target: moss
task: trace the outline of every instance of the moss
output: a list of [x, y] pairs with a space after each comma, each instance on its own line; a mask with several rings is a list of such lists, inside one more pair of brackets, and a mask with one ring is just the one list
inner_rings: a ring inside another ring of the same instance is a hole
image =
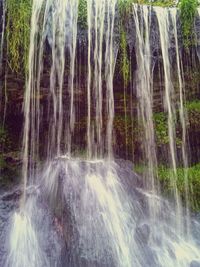
[[164, 7], [172, 7], [176, 6], [176, 1], [172, 0], [156, 0], [152, 1], [146, 0], [119, 0], [119, 4], [122, 9], [125, 10], [129, 10], [130, 4], [133, 3], [143, 4], [148, 5]]
[[192, 111], [199, 112], [200, 114], [200, 100], [193, 100], [195, 101], [191, 101], [186, 103], [186, 107], [188, 112]]
[[[200, 163], [185, 169], [182, 167], [177, 168], [177, 186], [180, 196], [184, 202], [186, 198], [185, 191], [185, 174], [187, 171], [188, 177], [188, 181], [189, 189], [188, 187], [189, 196], [189, 200], [190, 208], [194, 211], [200, 210], [200, 189], [199, 191], [200, 185]], [[172, 169], [167, 167], [163, 165], [161, 165], [155, 170], [155, 174], [157, 178], [158, 176], [161, 186], [161, 190], [163, 194], [164, 195], [169, 197], [170, 196], [173, 189], [171, 182], [171, 176], [173, 172]], [[147, 170], [147, 166], [141, 165], [137, 165], [133, 168], [137, 173], [141, 175], [145, 173]]]
[[[183, 200], [184, 201], [186, 197], [185, 194], [185, 183], [184, 179], [186, 170], [188, 174], [189, 194], [190, 207], [194, 210], [200, 210], [200, 190], [199, 192], [200, 184], [200, 163], [198, 164], [193, 166], [186, 169], [182, 168], [183, 167], [177, 168], [177, 185], [180, 195]], [[158, 169], [158, 176], [160, 179], [160, 183], [161, 181], [162, 188], [165, 194], [170, 194], [172, 187], [170, 180], [170, 178], [172, 171], [171, 169], [164, 166], [160, 166]]]
[[78, 13], [78, 24], [81, 29], [86, 29], [87, 27], [87, 0], [79, 0]]
[[195, 128], [195, 131], [200, 131], [199, 124], [200, 126], [200, 100], [192, 100], [194, 101], [187, 102], [185, 106], [187, 110], [188, 116], [188, 126], [193, 129]]
[[197, 10], [198, 5], [198, 1], [196, 0], [181, 0], [179, 5], [180, 9], [180, 15], [182, 32], [183, 42], [186, 49], [188, 49], [190, 45], [192, 45], [194, 42], [194, 21]]
[[20, 73], [27, 73], [28, 69], [28, 53], [29, 47], [30, 29], [31, 7], [31, 0], [7, 0], [7, 12], [6, 29], [7, 51], [8, 64], [10, 68], [13, 72]]
[[2, 125], [0, 125], [0, 153], [6, 152], [10, 149], [11, 145], [11, 142], [9, 134], [7, 129]]
[[125, 87], [127, 86], [129, 81], [130, 75], [130, 62], [128, 57], [127, 48], [127, 38], [125, 30], [122, 27], [121, 32], [120, 49], [121, 51], [120, 56], [121, 54], [121, 59], [120, 63], [121, 67], [121, 72], [123, 79]]
[[[154, 121], [156, 138], [156, 142], [158, 146], [169, 144], [168, 126], [168, 120], [167, 113], [161, 112], [159, 113], [155, 113], [153, 117]], [[176, 126], [176, 145], [179, 146], [180, 146], [181, 142], [181, 140], [179, 136], [180, 134], [180, 124], [178, 120], [177, 122], [175, 117], [174, 119], [174, 122]]]

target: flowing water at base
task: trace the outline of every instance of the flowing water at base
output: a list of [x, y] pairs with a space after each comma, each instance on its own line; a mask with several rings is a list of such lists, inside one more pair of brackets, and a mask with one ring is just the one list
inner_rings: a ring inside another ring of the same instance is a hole
[[[161, 267], [186, 267], [199, 265], [190, 265], [192, 261], [200, 262], [200, 248], [197, 240], [187, 238], [178, 234], [172, 220], [175, 214], [169, 202], [153, 194], [142, 189], [142, 180], [127, 165], [126, 161], [120, 161], [119, 164], [114, 162], [109, 163], [105, 160], [87, 161], [79, 159], [69, 159], [65, 157], [60, 157], [47, 164], [38, 176], [37, 185], [27, 188], [27, 200], [23, 210], [19, 212], [15, 211], [11, 222], [10, 241], [8, 245], [6, 264], [1, 266], [14, 267], [19, 267], [71, 266], [76, 267], [81, 266], [108, 266]], [[161, 210], [156, 218], [150, 216], [149, 202], [160, 204]], [[200, 225], [193, 220], [192, 226], [196, 236], [200, 233]]]

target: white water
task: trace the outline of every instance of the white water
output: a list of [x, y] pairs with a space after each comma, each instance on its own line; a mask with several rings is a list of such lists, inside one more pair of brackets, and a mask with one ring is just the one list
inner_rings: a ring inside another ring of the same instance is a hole
[[[33, 0], [29, 61], [29, 77], [25, 97], [24, 109], [25, 119], [23, 146], [24, 155], [23, 162], [24, 190], [23, 199], [20, 211], [14, 214], [10, 235], [8, 259], [5, 264], [9, 267], [24, 267], [67, 266], [80, 267], [84, 266], [149, 267], [188, 267], [192, 260], [199, 260], [200, 250], [193, 238], [183, 233], [183, 226], [186, 220], [182, 213], [176, 182], [176, 149], [175, 145], [173, 89], [169, 56], [169, 11], [155, 8], [160, 30], [160, 38], [164, 69], [166, 110], [168, 115], [168, 125], [170, 160], [173, 167], [172, 181], [176, 203], [175, 209], [167, 202], [155, 194], [155, 188], [153, 170], [157, 164], [155, 152], [154, 134], [152, 116], [152, 89], [150, 49], [150, 30], [149, 11], [147, 7], [140, 8], [143, 24], [139, 26], [138, 7], [133, 5], [134, 19], [136, 23], [138, 76], [137, 92], [139, 100], [139, 110], [145, 130], [144, 144], [149, 176], [148, 185], [149, 192], [138, 189], [132, 183], [137, 177], [133, 175], [130, 182], [126, 171], [111, 160], [113, 156], [112, 147], [114, 110], [113, 79], [116, 56], [113, 38], [116, 1], [97, 1], [87, 0], [88, 28], [88, 49], [87, 60], [88, 66], [87, 89], [87, 160], [74, 159], [70, 157], [72, 150], [72, 139], [76, 117], [74, 103], [74, 86], [75, 60], [77, 29], [77, 1], [50, 1]], [[47, 35], [49, 35], [51, 56], [49, 101], [48, 106], [48, 112], [42, 111], [42, 105], [38, 96], [41, 94], [40, 79], [42, 77], [44, 49]], [[177, 54], [177, 63], [179, 76], [180, 98], [180, 111], [183, 119], [183, 97], [180, 61]], [[38, 165], [40, 144], [45, 142], [46, 154], [42, 172]], [[64, 86], [66, 59], [66, 53], [69, 53], [69, 68], [68, 86]], [[41, 134], [40, 129], [42, 117], [46, 118], [48, 122], [48, 131]], [[56, 244], [56, 254], [52, 256], [55, 249], [49, 244], [49, 239], [52, 233], [57, 237], [52, 243], [60, 242], [60, 246]], [[32, 196], [28, 191], [28, 184], [34, 184], [36, 188]], [[103, 103], [103, 76], [105, 80], [106, 103]], [[110, 160], [91, 160], [105, 155]], [[105, 131], [103, 132], [104, 113], [106, 116]], [[59, 261], [63, 250], [66, 259]], [[66, 88], [69, 92], [69, 100], [65, 98]], [[48, 221], [43, 220], [48, 210]], [[147, 227], [147, 234], [141, 227]], [[176, 54], [178, 49], [178, 45], [176, 40]], [[38, 206], [37, 202], [41, 203], [42, 209]], [[105, 73], [101, 72], [105, 67]], [[185, 132], [182, 139], [185, 140]], [[183, 158], [185, 152], [183, 146]], [[35, 223], [35, 217], [39, 222]]]
[[176, 118], [175, 105], [175, 94], [171, 76], [171, 70], [172, 68], [170, 63], [169, 50], [170, 45], [169, 34], [169, 28], [170, 24], [169, 19], [170, 14], [168, 9], [163, 9], [159, 7], [155, 7], [154, 10], [156, 14], [159, 26], [160, 40], [162, 54], [163, 66], [164, 70], [165, 92], [164, 101], [165, 107], [164, 107], [167, 113], [168, 123], [169, 150], [169, 161], [173, 171], [172, 171], [170, 179], [171, 179], [172, 188], [174, 196], [177, 214], [176, 218], [177, 226], [177, 231], [184, 232], [183, 227], [181, 217], [182, 219], [182, 209], [181, 202], [177, 186], [177, 158], [176, 141], [175, 122]]
[[136, 30], [136, 43], [137, 69], [136, 77], [137, 85], [137, 98], [139, 111], [139, 118], [142, 118], [143, 129], [145, 134], [145, 136], [143, 140], [144, 144], [144, 161], [148, 167], [147, 176], [146, 178], [147, 188], [154, 191], [155, 189], [155, 174], [154, 170], [157, 168], [156, 149], [155, 138], [153, 118], [153, 90], [152, 86], [153, 84], [152, 73], [151, 50], [150, 43], [151, 11], [151, 7], [145, 6], [141, 6], [134, 4], [133, 7], [133, 14]]
[[[37, 186], [29, 190], [24, 213], [15, 213], [11, 231], [10, 252], [5, 266], [14, 267], [36, 266], [43, 267], [63, 266], [80, 267], [84, 266], [143, 267], [188, 267], [193, 260], [200, 260], [200, 249], [194, 240], [186, 238], [178, 233], [171, 221], [171, 217], [176, 216], [170, 203], [155, 195], [131, 185], [137, 177], [128, 167], [121, 168], [117, 163], [101, 160], [86, 161], [81, 159], [70, 159], [66, 157], [59, 157], [46, 165], [38, 175]], [[156, 220], [150, 216], [146, 205], [151, 202], [157, 203], [162, 211]], [[200, 230], [200, 225], [196, 222], [196, 229]]]
[[12, 228], [10, 234], [11, 235], [10, 240], [10, 251], [6, 262], [4, 267], [26, 267], [28, 266], [33, 267], [37, 266], [40, 267], [47, 266], [45, 263], [45, 255], [43, 254], [37, 238], [37, 234], [34, 229], [32, 225], [31, 219], [28, 214], [24, 213], [15, 213], [13, 219]]
[[[87, 89], [87, 142], [88, 158], [95, 157], [101, 157], [106, 153], [110, 158], [112, 155], [112, 133], [114, 114], [113, 80], [116, 53], [115, 53], [113, 37], [116, 0], [104, 0], [100, 1], [91, 0], [87, 1], [88, 6], [87, 10], [88, 20], [87, 18], [88, 26], [88, 66]], [[106, 96], [107, 104], [103, 103], [103, 83], [102, 85], [103, 76], [105, 76], [106, 84]], [[103, 131], [103, 112], [106, 114], [105, 121], [107, 118], [106, 133]], [[95, 121], [92, 117], [92, 110], [95, 109]], [[105, 50], [103, 53], [103, 43], [105, 46]], [[92, 50], [92, 43], [95, 48]], [[94, 73], [94, 77], [92, 77], [92, 72]], [[93, 60], [95, 64], [91, 64]], [[94, 44], [91, 40], [94, 39]]]
[[184, 107], [185, 101], [185, 96], [184, 83], [183, 76], [184, 78], [182, 67], [182, 63], [179, 51], [178, 35], [177, 28], [177, 9], [173, 8], [174, 9], [170, 9], [170, 14], [172, 19], [172, 23], [174, 30], [174, 34], [176, 50], [176, 59], [178, 76], [179, 88], [179, 98], [178, 107], [182, 130], [182, 142], [181, 146], [182, 154], [182, 160], [184, 169], [184, 173], [185, 199], [186, 199], [185, 203], [186, 209], [187, 223], [186, 228], [187, 234], [189, 234], [190, 228], [190, 222], [189, 201], [189, 193], [188, 172], [188, 162], [187, 145], [187, 141], [186, 143], [187, 138], [186, 125], [186, 121], [187, 117], [186, 110]]

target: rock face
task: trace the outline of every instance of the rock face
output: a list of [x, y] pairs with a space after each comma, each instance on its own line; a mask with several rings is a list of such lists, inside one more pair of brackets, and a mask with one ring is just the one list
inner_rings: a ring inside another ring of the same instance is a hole
[[149, 241], [150, 233], [150, 229], [149, 225], [145, 224], [142, 225], [137, 227], [135, 233], [135, 237], [137, 240], [145, 245], [147, 245]]
[[200, 261], [197, 261], [195, 260], [190, 263], [190, 267], [200, 267]]
[[[132, 123], [131, 119], [137, 120], [137, 110], [136, 85], [137, 67], [135, 50], [136, 42], [136, 29], [132, 14], [128, 15], [123, 29], [126, 31], [127, 47], [127, 53], [130, 58], [132, 80], [126, 89], [126, 107], [124, 99], [124, 88], [123, 79], [121, 74], [120, 63], [123, 56], [120, 50], [120, 33], [119, 12], [117, 9], [114, 30], [114, 44], [116, 55], [117, 53], [114, 82], [114, 98], [115, 110], [114, 133], [113, 144], [115, 153], [121, 157], [137, 160], [141, 155], [141, 143], [140, 136], [136, 136], [137, 132], [133, 137], [131, 131]], [[13, 73], [8, 68], [6, 75], [6, 95], [3, 89], [2, 100], [0, 107], [0, 119], [2, 122], [6, 110], [5, 123], [11, 135], [12, 143], [12, 147], [15, 146], [16, 150], [21, 150], [23, 125], [23, 105], [25, 85], [25, 79], [22, 75]], [[74, 97], [76, 113], [76, 117], [74, 135], [74, 147], [84, 151], [86, 144], [86, 139], [81, 136], [86, 136], [87, 106], [87, 44], [87, 29], [83, 29], [78, 24], [77, 45], [77, 51], [76, 60], [81, 70], [77, 70], [75, 75], [80, 81], [76, 81], [74, 91], [75, 95]], [[181, 38], [181, 32], [180, 21], [178, 18], [177, 28], [180, 54], [183, 62], [183, 67], [185, 74], [186, 96], [188, 93], [190, 98], [200, 97], [199, 88], [200, 80], [198, 80], [200, 52], [200, 19], [197, 15], [195, 22], [195, 29], [197, 42], [196, 46], [191, 47], [189, 54], [185, 54]], [[160, 46], [160, 41], [157, 18], [153, 8], [149, 13], [151, 33], [150, 38], [151, 54], [153, 75], [152, 76], [154, 90], [153, 95], [153, 107], [155, 112], [163, 111], [163, 91], [164, 93], [163, 79], [159, 79], [162, 74], [162, 58]], [[49, 89], [50, 85], [50, 76], [49, 71], [51, 63], [51, 35], [50, 31], [47, 35], [44, 60], [45, 61], [43, 74], [41, 76], [41, 88], [39, 97], [41, 105], [41, 117], [49, 112], [49, 107], [48, 105], [51, 94]], [[170, 23], [169, 32], [169, 45], [171, 65], [175, 67], [175, 42], [173, 36], [173, 29]], [[69, 101], [68, 80], [68, 70], [66, 70], [63, 89], [64, 94], [63, 101]], [[41, 118], [41, 131], [45, 136], [49, 128], [48, 122]], [[2, 75], [0, 73], [0, 82], [4, 86], [5, 78], [5, 69]], [[177, 78], [176, 69], [173, 68], [174, 84], [177, 84]], [[2, 1], [0, 1], [0, 18], [2, 14]], [[106, 105], [106, 97], [104, 95], [103, 104]], [[127, 123], [125, 120], [125, 110], [127, 114]], [[6, 62], [6, 55], [4, 55], [4, 66]], [[68, 118], [67, 111], [63, 117]], [[195, 142], [200, 139], [198, 134]], [[193, 155], [197, 155], [195, 149]], [[104, 121], [108, 120], [105, 115]], [[41, 152], [44, 148], [41, 145]], [[126, 143], [126, 133], [128, 137]], [[195, 143], [192, 147], [197, 147]], [[102, 82], [104, 87], [105, 81]], [[1, 31], [1, 23], [0, 25], [0, 33]], [[191, 69], [191, 73], [187, 72]], [[200, 158], [200, 154], [196, 157]], [[129, 100], [132, 99], [132, 104]], [[195, 72], [197, 74], [194, 78]]]

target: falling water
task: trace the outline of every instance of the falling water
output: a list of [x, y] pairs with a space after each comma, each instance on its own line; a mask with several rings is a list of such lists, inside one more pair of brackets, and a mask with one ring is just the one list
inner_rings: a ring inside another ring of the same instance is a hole
[[164, 71], [165, 93], [164, 102], [165, 100], [165, 110], [167, 111], [168, 121], [168, 126], [169, 148], [169, 158], [172, 167], [171, 180], [172, 187], [174, 191], [174, 196], [176, 205], [177, 213], [176, 220], [177, 218], [177, 228], [180, 232], [183, 231], [181, 223], [182, 214], [182, 210], [181, 206], [180, 199], [177, 187], [177, 160], [176, 156], [177, 156], [176, 146], [175, 139], [176, 141], [175, 124], [176, 116], [174, 99], [175, 101], [175, 94], [171, 76], [171, 69], [169, 53], [170, 42], [169, 35], [169, 28], [170, 24], [169, 15], [169, 9], [163, 9], [159, 7], [155, 7], [154, 10], [156, 14], [159, 26], [160, 40], [162, 55], [163, 65]]
[[[87, 92], [88, 111], [87, 122], [87, 135], [88, 157], [94, 156], [94, 155], [102, 157], [105, 152], [103, 148], [105, 142], [108, 156], [112, 157], [112, 133], [114, 114], [113, 80], [116, 53], [115, 53], [113, 36], [115, 15], [115, 10], [116, 0], [107, 1], [109, 0], [99, 1], [90, 0], [87, 1], [88, 9], [88, 65]], [[107, 101], [106, 105], [107, 107], [104, 113], [107, 117], [107, 137], [105, 141], [103, 138], [103, 95], [102, 88], [103, 90], [102, 78], [105, 75], [106, 81], [106, 97]], [[93, 109], [92, 103], [93, 103], [95, 112], [95, 122], [92, 122], [91, 112]], [[94, 39], [94, 51], [91, 50], [92, 43], [92, 39]], [[95, 131], [95, 137], [92, 139], [92, 132]], [[94, 80], [91, 76], [92, 70], [94, 73]], [[103, 44], [105, 47], [105, 53], [103, 53]], [[103, 65], [105, 70], [104, 74], [103, 70]]]
[[189, 188], [188, 181], [188, 160], [187, 149], [187, 145], [186, 138], [187, 140], [186, 125], [186, 112], [184, 107], [185, 99], [184, 83], [183, 76], [182, 63], [179, 51], [178, 37], [177, 26], [177, 9], [173, 8], [174, 9], [170, 9], [170, 14], [172, 19], [172, 23], [174, 31], [175, 44], [176, 50], [176, 54], [177, 70], [178, 74], [179, 90], [179, 105], [178, 107], [182, 130], [182, 142], [181, 146], [182, 152], [182, 159], [184, 170], [184, 178], [185, 194], [186, 204], [185, 202], [186, 208], [187, 224], [186, 229], [189, 233], [190, 224], [189, 219], [190, 221], [189, 206], [188, 208], [189, 202], [189, 198], [188, 200], [189, 195], [188, 188]]
[[[23, 168], [24, 188], [23, 195], [19, 211], [14, 213], [11, 224], [8, 254], [4, 266], [9, 267], [48, 267], [59, 266], [80, 267], [84, 266], [119, 267], [188, 267], [192, 260], [199, 260], [199, 247], [192, 237], [185, 238], [180, 229], [185, 222], [180, 206], [179, 197], [177, 192], [176, 155], [174, 124], [175, 107], [173, 101], [174, 91], [170, 72], [169, 47], [169, 10], [154, 8], [158, 20], [165, 81], [165, 106], [168, 116], [169, 145], [170, 159], [173, 169], [173, 185], [177, 207], [175, 211], [171, 204], [156, 194], [154, 171], [157, 165], [154, 136], [153, 121], [152, 93], [153, 87], [150, 37], [151, 25], [150, 17], [152, 11], [150, 7], [133, 5], [133, 15], [136, 31], [137, 75], [137, 93], [139, 110], [144, 130], [144, 154], [148, 169], [145, 190], [141, 188], [142, 180], [125, 163], [122, 169], [121, 164], [113, 161], [112, 145], [114, 112], [113, 79], [117, 50], [114, 38], [116, 0], [87, 0], [87, 87], [85, 92], [87, 103], [86, 159], [72, 158], [73, 146], [72, 140], [76, 119], [75, 82], [76, 56], [78, 0], [47, 0], [33, 0], [31, 24], [29, 59], [29, 72], [24, 104]], [[182, 120], [183, 136], [182, 154], [186, 164], [186, 144], [183, 103], [183, 83], [181, 71], [181, 62], [178, 53], [176, 22], [173, 19], [174, 34], [176, 42], [176, 58], [179, 77], [180, 116]], [[48, 103], [46, 110], [40, 99], [42, 92], [41, 80], [43, 75], [44, 57], [50, 54]], [[41, 123], [48, 124], [45, 130], [41, 134]], [[66, 66], [70, 67], [66, 74]], [[40, 144], [45, 145], [41, 150]], [[67, 84], [64, 82], [67, 75]], [[200, 227], [197, 223], [198, 232]]]
[[[136, 35], [137, 39], [136, 41], [137, 69], [137, 93], [139, 109], [139, 118], [142, 118], [143, 128], [145, 134], [144, 143], [145, 152], [145, 157], [144, 162], [148, 161], [147, 162], [148, 168], [148, 175], [147, 180], [148, 186], [150, 190], [155, 190], [154, 183], [155, 168], [157, 167], [156, 156], [155, 144], [153, 119], [153, 115], [152, 82], [152, 65], [151, 58], [150, 35], [150, 27], [151, 7], [145, 6], [141, 6], [134, 4], [133, 7], [133, 14], [135, 22], [136, 30]], [[137, 16], [140, 11], [140, 18]]]

